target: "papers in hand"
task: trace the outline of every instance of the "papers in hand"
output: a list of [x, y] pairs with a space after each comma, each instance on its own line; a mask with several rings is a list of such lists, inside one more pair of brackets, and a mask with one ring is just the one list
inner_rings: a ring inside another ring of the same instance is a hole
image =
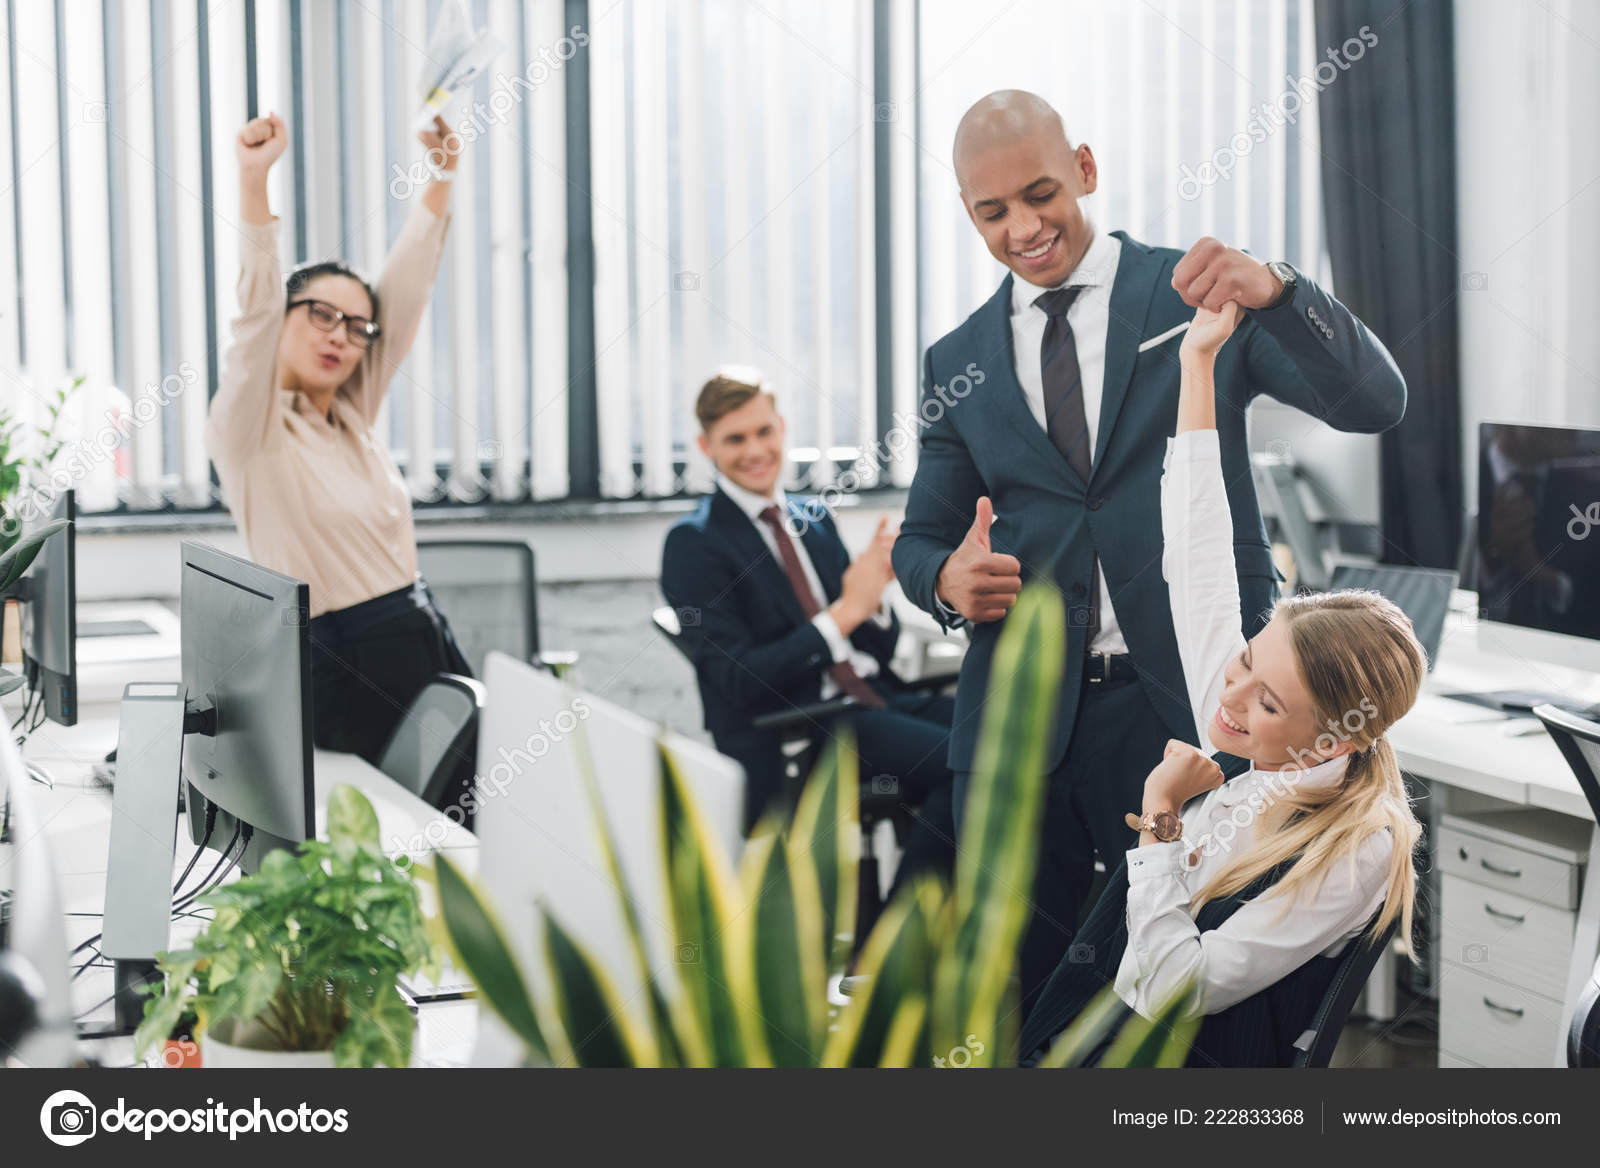
[[501, 48], [500, 42], [486, 30], [474, 30], [464, 0], [444, 0], [424, 51], [422, 107], [417, 115], [415, 129], [421, 131], [434, 128], [434, 118], [441, 118], [447, 126], [455, 127], [469, 104], [471, 83], [488, 65]]
[[1163, 343], [1187, 330], [1191, 322], [1186, 321], [1164, 332], [1141, 343], [1138, 348], [1138, 352], [1142, 353]]

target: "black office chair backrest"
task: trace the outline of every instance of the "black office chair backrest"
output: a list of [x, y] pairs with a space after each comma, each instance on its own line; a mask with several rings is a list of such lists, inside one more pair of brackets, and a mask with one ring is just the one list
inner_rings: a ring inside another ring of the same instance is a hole
[[1532, 711], [1542, 722], [1570, 767], [1590, 806], [1592, 814], [1600, 824], [1600, 724], [1550, 705], [1540, 705]]
[[1397, 921], [1392, 923], [1376, 941], [1365, 932], [1349, 944], [1338, 969], [1315, 1013], [1311, 1025], [1295, 1043], [1296, 1051], [1291, 1066], [1299, 1068], [1327, 1068], [1357, 998], [1367, 982], [1379, 958], [1389, 947], [1397, 928]]
[[471, 669], [482, 677], [486, 654], [493, 649], [536, 664], [540, 649], [534, 548], [524, 540], [422, 540], [418, 542], [418, 568], [452, 630]]
[[1568, 1030], [1568, 1066], [1574, 1068], [1600, 1068], [1600, 963], [1597, 963], [1580, 993]]
[[[1533, 709], [1565, 758], [1588, 802], [1593, 816], [1600, 824], [1600, 724], [1550, 705], [1541, 705]], [[1600, 1067], [1600, 964], [1596, 965], [1580, 995], [1576, 1008], [1568, 1024], [1568, 1065], [1574, 1067]]]
[[1453, 571], [1395, 565], [1344, 565], [1337, 566], [1332, 576], [1331, 590], [1362, 589], [1376, 591], [1393, 602], [1410, 618], [1416, 637], [1426, 652], [1430, 671], [1436, 661], [1452, 593], [1457, 584], [1457, 573]]
[[442, 808], [454, 795], [451, 779], [472, 766], [476, 727], [487, 694], [481, 682], [454, 674], [438, 674], [419, 693], [392, 734], [377, 765], [379, 770], [432, 806]]

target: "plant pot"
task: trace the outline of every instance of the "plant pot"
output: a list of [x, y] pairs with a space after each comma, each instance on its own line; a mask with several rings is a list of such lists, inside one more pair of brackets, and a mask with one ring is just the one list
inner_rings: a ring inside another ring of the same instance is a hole
[[198, 1069], [204, 1066], [200, 1046], [190, 1037], [170, 1038], [165, 1042], [162, 1052], [162, 1066], [171, 1069]]
[[206, 1027], [201, 1039], [201, 1053], [206, 1069], [249, 1068], [309, 1069], [331, 1068], [335, 1066], [333, 1051], [285, 1051], [279, 1047], [275, 1038], [253, 1019], [241, 1025], [236, 1018], [223, 1018]]

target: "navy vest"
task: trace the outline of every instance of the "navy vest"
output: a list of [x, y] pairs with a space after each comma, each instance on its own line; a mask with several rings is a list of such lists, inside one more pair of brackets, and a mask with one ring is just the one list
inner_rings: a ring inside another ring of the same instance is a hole
[[[1347, 951], [1332, 957], [1317, 955], [1277, 982], [1225, 1010], [1204, 1017], [1186, 1062], [1187, 1066], [1256, 1067], [1291, 1066], [1295, 1042], [1309, 1026]], [[1028, 1062], [1037, 1057], [1115, 979], [1127, 942], [1126, 903], [1128, 887], [1125, 858], [1074, 938], [1072, 948], [1052, 976], [1024, 1024], [1018, 1047]], [[1246, 903], [1265, 893], [1288, 871], [1292, 859], [1263, 874], [1245, 888], [1229, 896], [1208, 901], [1196, 914], [1195, 923], [1202, 933], [1218, 928]], [[1109, 1036], [1092, 1054], [1088, 1062], [1097, 1063], [1111, 1043]], [[1123, 1020], [1134, 1013], [1123, 1005]]]

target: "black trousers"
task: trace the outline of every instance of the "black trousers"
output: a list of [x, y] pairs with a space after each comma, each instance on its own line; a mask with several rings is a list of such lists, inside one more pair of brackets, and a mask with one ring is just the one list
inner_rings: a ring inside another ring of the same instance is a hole
[[[868, 681], [886, 702], [886, 710], [856, 709], [845, 715], [856, 738], [861, 779], [881, 792], [892, 791], [908, 817], [909, 829], [901, 834], [902, 856], [896, 875], [895, 888], [919, 872], [933, 872], [949, 880], [954, 864], [953, 776], [948, 764], [948, 738], [954, 714], [954, 697], [907, 690], [890, 679], [874, 678]], [[746, 771], [745, 829], [748, 834], [767, 811], [794, 796], [785, 790], [784, 763], [776, 734], [754, 732], [741, 738], [718, 737], [717, 749], [739, 761]]]
[[[1047, 778], [1030, 919], [1017, 957], [1024, 1019], [1071, 945], [1094, 878], [1094, 859], [1098, 854], [1110, 872], [1124, 860], [1123, 852], [1137, 843], [1138, 834], [1126, 825], [1125, 814], [1140, 811], [1145, 778], [1160, 761], [1170, 734], [1136, 679], [1084, 684], [1079, 695], [1073, 735], [1061, 764]], [[955, 795], [958, 817], [970, 779], [970, 771], [956, 776]]]
[[399, 721], [422, 688], [439, 672], [472, 675], [448, 625], [419, 577], [416, 585], [343, 609], [321, 614], [310, 622], [315, 727], [314, 740], [318, 748], [355, 753], [375, 765]]
[[894, 791], [910, 817], [910, 828], [901, 841], [902, 855], [890, 893], [891, 899], [903, 884], [922, 872], [938, 875], [949, 883], [955, 862], [953, 775], [948, 765], [948, 739], [955, 708], [954, 696], [904, 691], [890, 681], [872, 682], [889, 707], [884, 710], [857, 710], [848, 716], [857, 740], [861, 778], [875, 791]]

